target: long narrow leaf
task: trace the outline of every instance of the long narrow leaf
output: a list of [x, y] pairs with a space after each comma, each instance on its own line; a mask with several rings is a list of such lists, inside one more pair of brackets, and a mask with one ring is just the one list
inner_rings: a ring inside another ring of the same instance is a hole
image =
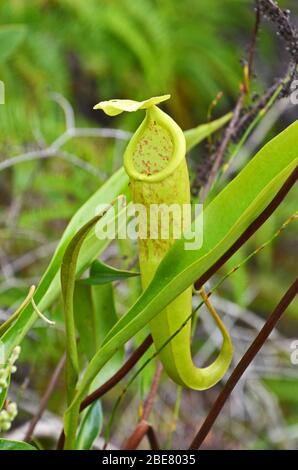
[[[96, 214], [96, 209], [99, 204], [108, 203], [121, 194], [127, 195], [129, 201], [128, 188], [128, 178], [122, 167], [115, 175], [111, 178], [94, 194], [90, 198], [78, 211], [71, 220], [64, 233], [47, 270], [41, 280], [35, 294], [35, 301], [42, 312], [50, 306], [60, 292], [60, 268], [65, 251], [68, 244], [77, 231]], [[13, 348], [20, 343], [38, 317], [31, 306], [26, 307], [13, 326], [3, 335], [1, 339], [5, 346], [5, 350], [6, 356], [9, 356]], [[81, 273], [106, 247], [111, 241], [107, 239], [103, 240], [97, 238], [94, 229], [92, 229], [85, 241], [77, 263], [77, 273]], [[106, 214], [97, 225], [97, 227], [104, 226], [110, 216]]]
[[95, 260], [92, 264], [90, 271], [90, 276], [87, 278], [81, 280], [80, 283], [90, 285], [99, 285], [109, 283], [117, 280], [121, 280], [127, 278], [138, 276], [141, 275], [137, 272], [134, 272], [126, 270], [120, 270], [106, 264], [99, 260]]
[[79, 373], [79, 364], [77, 348], [76, 330], [74, 316], [74, 306], [73, 308], [76, 273], [77, 260], [83, 243], [90, 231], [100, 219], [103, 216], [101, 215], [95, 217], [81, 228], [72, 239], [67, 247], [62, 261], [61, 270], [61, 285], [64, 308], [65, 325], [66, 333], [66, 381], [68, 401], [70, 401], [73, 395], [78, 377]]
[[13, 440], [4, 439], [0, 439], [0, 451], [8, 450], [11, 451], [33, 451], [37, 450], [36, 448], [26, 442]]
[[78, 433], [76, 445], [76, 450], [90, 450], [95, 440], [98, 436], [101, 431], [103, 423], [103, 416], [101, 402], [97, 399], [86, 411], [81, 422]]

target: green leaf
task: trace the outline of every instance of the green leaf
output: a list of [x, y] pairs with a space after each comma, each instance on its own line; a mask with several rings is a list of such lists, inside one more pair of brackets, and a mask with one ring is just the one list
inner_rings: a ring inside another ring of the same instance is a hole
[[0, 28], [0, 64], [9, 58], [24, 39], [26, 33], [26, 29], [24, 25], [2, 25]]
[[[89, 199], [75, 214], [64, 232], [59, 244], [51, 261], [35, 293], [35, 301], [41, 311], [46, 310], [56, 298], [60, 292], [60, 267], [67, 246], [77, 231], [88, 221], [93, 217], [99, 204], [110, 202], [116, 197], [121, 194], [126, 195], [128, 202], [130, 199], [128, 192], [128, 178], [122, 167], [118, 172], [113, 175], [96, 193], [92, 195]], [[21, 342], [24, 337], [36, 320], [37, 316], [30, 304], [22, 313], [12, 327], [5, 333], [1, 339], [5, 346], [5, 351], [7, 356], [11, 353], [12, 349]], [[109, 239], [102, 240], [97, 238], [95, 233], [95, 229], [92, 229], [85, 241], [77, 263], [77, 275], [80, 275], [91, 263], [110, 243]], [[107, 213], [95, 227], [104, 227], [109, 219], [110, 221], [112, 216]]]
[[73, 443], [72, 428], [76, 427], [78, 406], [90, 384], [98, 372], [117, 350], [122, 345], [132, 337], [173, 300], [207, 271], [235, 242], [240, 236], [271, 202], [284, 183], [296, 167], [298, 162], [297, 156], [298, 120], [267, 144], [207, 207], [204, 212], [204, 242], [201, 248], [190, 251], [184, 250], [185, 239], [177, 240], [159, 266], [151, 283], [132, 307], [118, 322], [107, 336], [103, 345], [92, 360], [79, 384], [75, 398], [65, 414], [65, 429], [69, 447]]
[[283, 377], [282, 379], [277, 377], [267, 377], [263, 380], [268, 387], [278, 398], [281, 402], [295, 404], [297, 408], [298, 400], [298, 383], [297, 379], [293, 378], [289, 378]]
[[61, 266], [61, 285], [64, 309], [66, 336], [66, 376], [68, 400], [70, 400], [73, 394], [79, 373], [79, 364], [77, 348], [76, 331], [74, 319], [74, 308], [73, 306], [77, 263], [80, 251], [84, 241], [90, 231], [103, 216], [103, 214], [93, 218], [82, 227], [74, 236], [67, 247], [64, 254]]
[[201, 142], [215, 132], [221, 128], [228, 122], [229, 122], [233, 114], [229, 113], [222, 117], [209, 123], [200, 125], [195, 128], [185, 131], [184, 130], [184, 134], [186, 141], [186, 150], [189, 151], [195, 146]]
[[[83, 294], [82, 299], [79, 300], [79, 304], [75, 305], [76, 319], [76, 323], [80, 336], [79, 348], [83, 348], [84, 352], [88, 353], [91, 360], [94, 356], [103, 340], [111, 329], [118, 321], [114, 303], [113, 287], [111, 283], [107, 284], [93, 286], [81, 284], [77, 282], [76, 289], [78, 288], [78, 292], [75, 296], [75, 301], [79, 294]], [[98, 373], [91, 385], [89, 392], [94, 390], [110, 379], [113, 374], [120, 368], [123, 362], [124, 352], [124, 347], [119, 347], [116, 352]], [[78, 311], [81, 305], [82, 310]], [[83, 301], [87, 301], [85, 305]]]
[[102, 408], [100, 400], [96, 400], [92, 405], [90, 405], [84, 415], [80, 425], [77, 437], [76, 445], [76, 449], [81, 450], [87, 450], [91, 449], [94, 442], [100, 433], [102, 429], [103, 423], [103, 417]]
[[25, 442], [12, 440], [4, 439], [0, 439], [0, 451], [5, 450], [15, 450], [15, 451], [19, 450], [21, 451], [26, 450], [30, 451], [37, 450], [36, 448], [31, 445], [30, 445]]
[[[91, 286], [92, 303], [94, 312], [94, 323], [96, 342], [96, 353], [105, 337], [118, 321], [118, 317], [116, 312], [114, 298], [114, 290], [112, 284], [108, 284]], [[116, 353], [99, 373], [96, 378], [92, 386], [92, 389], [97, 388], [102, 385], [105, 381], [109, 380], [114, 373], [120, 368], [123, 362], [124, 354], [124, 347], [119, 347]]]
[[[86, 354], [89, 359], [93, 357], [106, 335], [118, 320], [114, 303], [113, 289], [111, 284], [99, 285], [92, 286], [87, 284], [83, 284], [78, 280], [75, 287], [74, 302], [74, 309], [75, 321], [79, 335], [80, 340], [78, 346], [79, 352]], [[119, 366], [119, 361], [117, 365]]]
[[120, 270], [106, 264], [98, 260], [96, 260], [91, 264], [90, 275], [88, 278], [78, 281], [83, 284], [94, 285], [98, 285], [108, 283], [126, 278], [131, 277], [139, 276], [141, 274], [137, 272], [133, 272], [126, 270]]
[[92, 298], [94, 309], [96, 313], [97, 322], [98, 328], [98, 332], [97, 347], [101, 344], [108, 333], [117, 322], [118, 318], [116, 312], [114, 303], [113, 288], [111, 284], [106, 285], [96, 286], [92, 287]]
[[[32, 301], [35, 290], [35, 286], [31, 286], [28, 293], [26, 297], [23, 301], [20, 306], [18, 306], [14, 313], [3, 323], [0, 326], [0, 347], [2, 347], [2, 343], [1, 338], [2, 336], [9, 327], [18, 317], [30, 302]], [[8, 391], [11, 378], [11, 376], [10, 375], [7, 379], [7, 387], [0, 387], [0, 410], [1, 410], [3, 406], [7, 396]], [[2, 366], [3, 366], [0, 362], [0, 370]]]
[[97, 326], [95, 321], [95, 317], [92, 299], [91, 286], [85, 285], [78, 281], [76, 281], [74, 295], [74, 317], [79, 337], [78, 348], [79, 356], [80, 358], [86, 356], [90, 360], [94, 355], [96, 351], [96, 342]]

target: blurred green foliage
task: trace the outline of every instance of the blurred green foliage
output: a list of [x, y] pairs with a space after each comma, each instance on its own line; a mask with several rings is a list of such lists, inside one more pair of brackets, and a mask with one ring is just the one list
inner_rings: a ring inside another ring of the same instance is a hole
[[244, 37], [249, 34], [253, 21], [250, 0], [212, 0], [205, 2], [162, 0], [139, 0], [135, 3], [128, 0], [31, 0], [5, 2], [1, 6], [1, 23], [24, 25], [27, 29], [27, 34], [22, 43], [9, 62], [1, 66], [0, 74], [7, 87], [7, 105], [0, 112], [0, 123], [3, 134], [19, 141], [31, 138], [33, 129], [39, 126], [47, 138], [53, 138], [60, 131], [57, 121], [57, 108], [49, 105], [48, 91], [59, 92], [70, 99], [82, 115], [88, 118], [102, 119], [91, 110], [95, 102], [115, 96], [138, 99], [153, 95], [169, 92], [174, 96], [169, 105], [171, 113], [184, 127], [189, 127], [199, 119], [205, 119], [209, 103], [221, 89], [226, 93], [226, 105], [237, 93], [241, 70], [239, 60], [243, 54]]
[[[65, 131], [64, 113], [51, 96], [54, 91], [67, 98], [74, 109], [77, 125], [89, 127], [112, 127], [133, 130], [139, 117], [123, 115], [112, 122], [91, 108], [98, 101], [115, 97], [141, 99], [164, 93], [171, 93], [172, 97], [165, 108], [185, 129], [206, 121], [209, 105], [220, 90], [225, 94], [214, 112], [216, 116], [230, 110], [238, 93], [242, 72], [240, 61], [245, 55], [254, 22], [253, 0], [87, 0], [2, 0], [0, 32], [0, 79], [5, 85], [5, 105], [0, 105], [0, 162], [15, 155], [49, 145]], [[66, 223], [75, 211], [101, 184], [103, 180], [57, 158], [52, 158], [18, 165], [0, 174], [0, 309], [10, 309], [24, 294], [31, 279], [38, 280], [49, 260], [47, 245], [58, 240]], [[294, 224], [249, 266], [227, 282], [223, 294], [244, 307], [249, 307], [265, 317], [272, 310], [296, 272], [297, 246], [297, 229]], [[57, 320], [58, 330], [49, 329], [39, 322], [24, 344], [22, 359], [29, 362], [29, 372], [37, 389], [43, 389], [48, 379], [48, 372], [59, 359], [63, 351], [64, 341], [61, 308], [57, 304], [50, 315]], [[62, 148], [111, 175], [122, 162], [123, 142], [91, 138], [74, 138]], [[262, 90], [266, 82], [283, 72], [283, 65], [274, 30], [263, 26], [257, 57], [258, 78], [253, 82], [256, 91]], [[291, 194], [273, 217], [230, 263], [230, 267], [268, 238], [296, 208], [297, 192]], [[268, 383], [286, 410], [291, 410], [287, 417], [292, 423], [297, 418], [297, 380], [275, 380]], [[297, 330], [297, 303], [293, 303], [282, 325], [282, 332], [293, 335]], [[280, 4], [293, 10], [294, 18], [298, 11], [297, 0], [282, 0]], [[122, 304], [130, 296], [120, 291], [116, 298], [116, 308], [125, 311]], [[3, 265], [12, 266], [14, 283], [6, 283]], [[62, 410], [59, 389], [53, 400], [53, 408]], [[127, 259], [115, 259], [118, 266], [127, 267]], [[138, 284], [133, 293], [135, 298], [139, 290]], [[284, 127], [281, 119], [277, 127]], [[41, 253], [34, 254], [41, 246]], [[32, 346], [36, 354], [32, 358]]]

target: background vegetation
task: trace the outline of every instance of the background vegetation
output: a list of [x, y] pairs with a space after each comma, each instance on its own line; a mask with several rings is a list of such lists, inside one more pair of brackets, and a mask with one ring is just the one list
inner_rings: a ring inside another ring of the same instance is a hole
[[[112, 134], [113, 138], [98, 137], [96, 130], [113, 127], [128, 132], [133, 131], [141, 117], [124, 115], [112, 121], [91, 109], [98, 101], [115, 97], [141, 99], [164, 93], [171, 93], [172, 97], [165, 108], [185, 130], [207, 120], [211, 102], [222, 91], [223, 96], [212, 112], [216, 118], [231, 110], [238, 93], [243, 71], [241, 59], [245, 56], [254, 23], [253, 0], [211, 0], [204, 2], [169, 0], [88, 0], [3, 0], [1, 4], [0, 47], [0, 78], [5, 84], [5, 104], [0, 106], [0, 321], [4, 320], [27, 291], [30, 284], [38, 282], [69, 219], [80, 205], [121, 165], [126, 134]], [[206, 445], [210, 447], [267, 448], [298, 448], [298, 368], [290, 363], [291, 341], [298, 337], [297, 302], [292, 304], [280, 328], [235, 392]], [[232, 332], [237, 360], [259, 328], [260, 323], [273, 308], [295, 274], [297, 262], [297, 227], [293, 224], [273, 244], [226, 282], [217, 295], [215, 303]], [[19, 367], [11, 391], [21, 409], [12, 432], [21, 438], [29, 419], [36, 411], [36, 400], [45, 390], [51, 373], [65, 351], [61, 306], [58, 302], [49, 314], [57, 323], [53, 329], [39, 321], [23, 344]], [[288, 59], [272, 26], [264, 24], [259, 37], [253, 86], [256, 94], [263, 93], [276, 77], [281, 76]], [[269, 138], [297, 118], [297, 108], [285, 99], [274, 106], [258, 130], [248, 142], [225, 181]], [[182, 447], [206, 413], [217, 392], [217, 388], [206, 393], [183, 392], [177, 429], [173, 436], [174, 447]], [[112, 435], [112, 443], [118, 447], [135, 425], [135, 410], [148, 390], [154, 368], [150, 366], [129, 392]], [[163, 378], [152, 417], [163, 440], [175, 429], [178, 406], [176, 387]], [[295, 209], [297, 191], [292, 193], [276, 213], [230, 263], [230, 267], [267, 239]], [[54, 442], [59, 428], [57, 421], [65, 406], [62, 377], [50, 401], [49, 412], [44, 419], [45, 426], [39, 433], [40, 445]], [[132, 279], [114, 289], [115, 310], [119, 316], [140, 292], [139, 280]], [[124, 268], [129, 266], [134, 256], [134, 246], [114, 244], [105, 253], [105, 261]], [[44, 157], [44, 151], [65, 132], [65, 108], [69, 118], [74, 112], [76, 129], [86, 128], [85, 134], [79, 131], [51, 156]], [[212, 328], [202, 312], [202, 322], [195, 337], [194, 348], [198, 348]], [[1, 168], [1, 164], [14, 157], [37, 151], [36, 159]], [[104, 399], [102, 405], [106, 418], [120, 391], [119, 387]], [[192, 152], [189, 165], [193, 168], [207, 155], [203, 145]], [[216, 344], [217, 337], [201, 346], [200, 358], [208, 359]], [[298, 6], [295, 0], [284, 0], [279, 4], [291, 9], [293, 23], [298, 22]]]

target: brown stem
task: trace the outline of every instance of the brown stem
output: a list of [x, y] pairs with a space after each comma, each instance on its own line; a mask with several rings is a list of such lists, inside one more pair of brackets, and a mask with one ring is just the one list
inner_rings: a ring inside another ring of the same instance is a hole
[[163, 369], [161, 363], [158, 363], [156, 369], [151, 386], [150, 390], [147, 397], [144, 402], [143, 407], [143, 411], [141, 421], [137, 425], [135, 429], [123, 445], [121, 449], [128, 450], [132, 450], [136, 449], [144, 437], [146, 434], [150, 442], [151, 438], [157, 445], [157, 441], [154, 430], [149, 431], [150, 428], [152, 428], [148, 421], [153, 406], [154, 400], [156, 396], [161, 375]]
[[135, 429], [131, 435], [127, 439], [122, 447], [122, 450], [133, 450], [137, 448], [147, 433], [149, 428], [149, 425], [147, 421], [142, 419], [137, 425]]
[[155, 373], [153, 379], [149, 394], [148, 395], [144, 402], [143, 411], [143, 419], [146, 420], [148, 419], [152, 409], [155, 397], [157, 393], [160, 380], [163, 368], [162, 363], [158, 362]]
[[24, 438], [25, 441], [28, 442], [30, 441], [34, 432], [35, 428], [37, 424], [41, 418], [47, 406], [49, 400], [56, 386], [63, 369], [64, 369], [66, 359], [66, 355], [64, 354], [57, 365], [55, 369], [49, 382], [45, 392], [41, 400], [39, 408], [35, 416], [34, 415], [30, 422]]
[[147, 432], [147, 436], [150, 446], [152, 450], [159, 450], [160, 448], [156, 433], [155, 432], [153, 427], [151, 426], [149, 426], [149, 428]]
[[288, 290], [266, 322], [265, 324], [232, 373], [211, 409], [203, 424], [190, 445], [190, 450], [194, 450], [199, 449], [207, 436], [223, 407], [239, 380], [264, 344], [285, 311], [298, 293], [298, 277]]
[[[148, 335], [138, 348], [134, 351], [130, 357], [122, 367], [106, 382], [104, 384], [89, 395], [82, 401], [80, 408], [80, 412], [82, 411], [95, 401], [101, 397], [110, 390], [117, 384], [121, 381], [124, 376], [129, 372], [149, 348], [153, 342], [151, 335]], [[65, 438], [64, 433], [62, 429], [57, 445], [57, 450], [63, 450]]]
[[138, 424], [131, 436], [128, 439], [125, 444], [122, 448], [124, 450], [133, 450], [137, 448], [145, 436], [147, 436], [150, 446], [152, 450], [158, 450], [160, 449], [158, 441], [157, 436], [154, 429], [147, 421], [142, 419]]

